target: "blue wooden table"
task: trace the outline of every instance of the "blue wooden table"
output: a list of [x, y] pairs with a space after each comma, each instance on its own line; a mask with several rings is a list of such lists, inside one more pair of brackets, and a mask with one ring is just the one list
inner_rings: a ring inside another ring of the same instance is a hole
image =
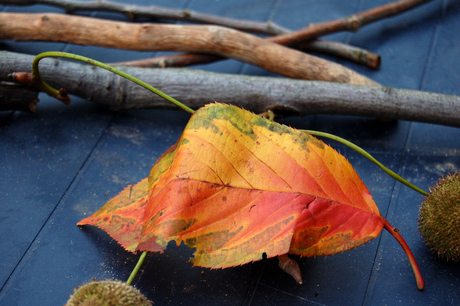
[[[126, 186], [146, 177], [158, 157], [177, 140], [189, 117], [184, 111], [136, 110], [112, 112], [76, 97], [68, 107], [41, 94], [38, 113], [0, 112], [0, 305], [63, 305], [76, 286], [93, 278], [126, 280], [139, 257], [125, 251], [104, 232], [92, 227], [76, 227], [78, 221], [94, 212]], [[200, 268], [187, 263], [193, 252], [186, 247], [170, 245], [164, 254], [150, 254], [133, 284], [157, 305], [167, 304], [202, 305], [340, 305], [344, 304], [359, 305], [457, 305], [460, 298], [460, 265], [446, 262], [433, 255], [420, 236], [417, 223], [418, 212], [423, 196], [393, 180], [366, 159], [342, 145], [328, 142], [348, 158], [371, 192], [383, 216], [400, 231], [415, 255], [426, 284], [424, 292], [417, 290], [413, 274], [405, 255], [395, 240], [386, 231], [368, 244], [342, 254], [327, 257], [301, 258], [299, 262], [304, 279], [303, 285], [297, 285], [292, 278], [278, 268], [276, 259], [268, 259], [237, 267], [220, 270]], [[399, 16], [366, 26], [356, 33], [338, 33], [325, 38], [365, 48], [382, 56], [382, 68], [376, 71], [346, 61], [328, 57], [363, 74], [384, 85], [460, 95], [460, 1], [437, 0]], [[394, 171], [426, 190], [441, 176], [460, 168], [460, 129], [443, 126], [404, 121], [382, 122], [374, 118], [343, 116], [313, 115], [283, 119], [279, 122], [298, 128], [325, 131], [341, 136], [361, 146]], [[332, 1], [247, 0], [243, 1], [164, 0], [160, 1], [130, 1], [139, 4], [153, 4], [251, 20], [271, 20], [289, 29], [298, 29], [310, 23], [334, 19], [383, 4], [388, 1]], [[144, 58], [154, 54], [57, 43], [2, 41], [0, 47], [4, 50], [34, 54], [50, 50], [71, 52], [107, 62]], [[270, 76], [275, 75], [233, 59], [197, 68], [216, 72]], [[36, 5], [27, 7], [1, 6], [2, 12], [64, 12], [51, 6]], [[127, 20], [121, 14], [85, 12], [90, 16], [115, 20]]]

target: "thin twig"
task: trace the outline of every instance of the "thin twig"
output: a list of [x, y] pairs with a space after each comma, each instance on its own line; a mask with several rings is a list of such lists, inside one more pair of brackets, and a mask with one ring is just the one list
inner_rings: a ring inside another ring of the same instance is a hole
[[[188, 69], [150, 69], [131, 67], [118, 67], [123, 71], [143, 80], [175, 98], [193, 109], [217, 101], [236, 105], [257, 113], [263, 113], [271, 109], [278, 115], [341, 114], [381, 118], [419, 121], [460, 127], [460, 97], [426, 92], [377, 86], [356, 86], [345, 84], [296, 80], [289, 79], [220, 74]], [[40, 64], [40, 71], [43, 79], [54, 87], [64, 87], [69, 93], [106, 106], [112, 109], [147, 108], [171, 108], [171, 104], [132, 83], [101, 69], [94, 69], [86, 65], [60, 60], [44, 59]], [[1, 51], [0, 56], [0, 81], [9, 81], [8, 75], [16, 71], [30, 71], [33, 56]]]
[[324, 22], [312, 24], [303, 29], [269, 38], [270, 41], [284, 45], [295, 45], [312, 39], [318, 37], [342, 31], [349, 31], [354, 32], [358, 31], [361, 27], [370, 23], [402, 13], [415, 7], [431, 1], [433, 0], [403, 0], [394, 2], [342, 18]]
[[381, 64], [381, 59], [380, 55], [371, 52], [367, 50], [352, 46], [347, 45], [332, 41], [322, 40], [318, 40], [318, 39], [310, 42], [302, 43], [297, 46], [298, 49], [308, 51], [314, 51], [328, 54], [341, 57], [364, 65], [370, 68], [374, 69], [378, 69]]
[[185, 53], [183, 54], [178, 54], [148, 58], [144, 59], [129, 61], [110, 63], [110, 65], [119, 65], [136, 67], [151, 68], [183, 67], [191, 66], [196, 65], [206, 64], [225, 59], [224, 57], [208, 54]]
[[41, 4], [54, 6], [62, 8], [68, 13], [72, 13], [76, 11], [103, 11], [119, 13], [126, 15], [130, 20], [134, 20], [138, 18], [142, 18], [167, 19], [171, 20], [205, 24], [211, 24], [223, 26], [236, 29], [242, 31], [251, 32], [269, 35], [277, 35], [289, 32], [289, 30], [273, 22], [261, 22], [231, 18], [202, 13], [191, 10], [185, 10], [168, 8], [152, 5], [146, 6], [101, 0], [93, 1], [55, 0], [0, 0], [0, 4], [9, 5], [16, 5], [21, 6], [28, 5]]

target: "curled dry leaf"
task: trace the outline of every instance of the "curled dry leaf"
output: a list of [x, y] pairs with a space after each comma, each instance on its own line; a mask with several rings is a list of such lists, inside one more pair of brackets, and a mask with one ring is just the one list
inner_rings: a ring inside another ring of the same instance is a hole
[[106, 231], [130, 252], [143, 251], [163, 252], [169, 241], [183, 242], [191, 248], [196, 248], [193, 261], [194, 265], [212, 268], [225, 268], [260, 260], [265, 252], [268, 258], [289, 253], [304, 256], [331, 255], [351, 249], [370, 241], [380, 233], [386, 220], [382, 217], [370, 193], [348, 161], [332, 148], [307, 133], [273, 122], [236, 107], [217, 103], [203, 107], [194, 113], [177, 143], [164, 153], [151, 170], [149, 177], [134, 185], [127, 188], [111, 200], [92, 216], [77, 223], [94, 225]]
[[303, 282], [299, 266], [297, 262], [289, 257], [287, 254], [282, 255], [278, 256], [279, 263], [279, 267], [288, 274], [292, 276], [296, 281], [298, 284], [302, 284]]

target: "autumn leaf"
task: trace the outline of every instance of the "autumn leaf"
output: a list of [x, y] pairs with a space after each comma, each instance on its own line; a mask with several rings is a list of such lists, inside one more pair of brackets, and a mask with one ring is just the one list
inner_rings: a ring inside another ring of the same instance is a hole
[[45, 52], [35, 57], [32, 69], [38, 86], [54, 97], [61, 99], [61, 93], [43, 82], [38, 71], [38, 62], [43, 58], [60, 56], [84, 61], [116, 73], [148, 89], [193, 115], [178, 142], [165, 152], [152, 169], [149, 177], [133, 186], [129, 186], [92, 216], [81, 221], [77, 225], [91, 224], [103, 229], [130, 252], [145, 251], [127, 282], [131, 283], [148, 251], [162, 252], [170, 241], [183, 242], [191, 248], [195, 248], [194, 265], [212, 268], [225, 268], [260, 259], [265, 254], [269, 257], [278, 256], [280, 267], [292, 275], [298, 282], [302, 282], [298, 267], [284, 254], [291, 253], [303, 256], [327, 255], [345, 251], [374, 239], [384, 227], [398, 240], [408, 257], [414, 271], [419, 289], [423, 289], [424, 284], [414, 258], [398, 231], [381, 216], [368, 190], [346, 159], [331, 148], [307, 133], [275, 123], [238, 108], [218, 103], [206, 106], [195, 112], [178, 101], [147, 84], [103, 63], [75, 55], [61, 52]]
[[194, 265], [213, 268], [224, 268], [261, 259], [264, 252], [269, 257], [290, 253], [305, 256], [328, 255], [345, 251], [363, 244], [376, 237], [383, 228], [383, 220], [368, 190], [345, 158], [330, 147], [306, 133], [269, 121], [251, 113], [235, 107], [222, 104], [211, 104], [197, 111], [191, 118], [178, 142], [161, 157], [151, 171], [150, 176], [134, 186], [129, 186], [92, 216], [77, 223], [95, 225], [106, 231], [129, 251], [163, 251], [169, 241], [183, 242], [192, 248], [196, 248]]

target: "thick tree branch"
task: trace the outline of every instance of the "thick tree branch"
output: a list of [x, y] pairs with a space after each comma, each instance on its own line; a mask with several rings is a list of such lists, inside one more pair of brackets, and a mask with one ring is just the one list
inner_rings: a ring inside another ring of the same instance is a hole
[[0, 39], [55, 41], [112, 48], [119, 48], [142, 51], [177, 51], [209, 53], [232, 58], [255, 65], [272, 72], [296, 79], [310, 79], [364, 85], [376, 85], [377, 83], [343, 66], [288, 48], [273, 43], [255, 36], [227, 28], [212, 26], [196, 26], [153, 24], [136, 24], [103, 20], [93, 18], [55, 14], [32, 14], [0, 13]]
[[[125, 15], [132, 20], [141, 17], [178, 20], [192, 22], [219, 25], [239, 30], [264, 34], [269, 35], [276, 35], [289, 33], [291, 31], [272, 22], [260, 22], [230, 18], [220, 16], [205, 14], [188, 10], [179, 10], [154, 6], [145, 6], [107, 1], [92, 1], [46, 0], [0, 0], [0, 4], [13, 5], [24, 5], [43, 4], [56, 6], [65, 9], [67, 13], [84, 10], [93, 11], [102, 11], [117, 12]], [[374, 69], [379, 68], [380, 58], [377, 54], [345, 44], [337, 42], [333, 43], [314, 39], [310, 41], [302, 43], [301, 50], [312, 50], [334, 55], [369, 66]], [[205, 64], [210, 62], [210, 57], [204, 57], [200, 54], [195, 57], [187, 56], [189, 60], [185, 62], [179, 54], [177, 59], [173, 56], [168, 57], [168, 61], [164, 62], [162, 58], [156, 59], [152, 59], [148, 61], [150, 67], [177, 67], [182, 63]], [[160, 66], [165, 63], [168, 64], [173, 64], [176, 66]], [[214, 57], [214, 61], [221, 60], [221, 57]], [[137, 67], [140, 63], [132, 63]], [[148, 62], [140, 62], [145, 64]]]
[[[358, 86], [343, 84], [274, 78], [219, 74], [185, 69], [150, 69], [130, 67], [119, 67], [120, 69], [137, 77], [165, 92], [192, 108], [196, 109], [206, 104], [217, 101], [236, 105], [260, 114], [272, 109], [276, 114], [287, 115], [328, 114], [341, 114], [427, 122], [460, 127], [460, 97], [411, 90], [397, 89], [379, 86]], [[86, 65], [53, 59], [45, 59], [40, 64], [40, 71], [45, 81], [57, 88], [63, 87], [70, 93], [114, 109], [145, 108], [172, 108], [172, 105], [150, 92], [122, 78], [107, 71]], [[30, 71], [33, 56], [17, 54], [3, 51], [0, 55], [0, 81], [8, 80], [8, 75], [17, 71]]]

